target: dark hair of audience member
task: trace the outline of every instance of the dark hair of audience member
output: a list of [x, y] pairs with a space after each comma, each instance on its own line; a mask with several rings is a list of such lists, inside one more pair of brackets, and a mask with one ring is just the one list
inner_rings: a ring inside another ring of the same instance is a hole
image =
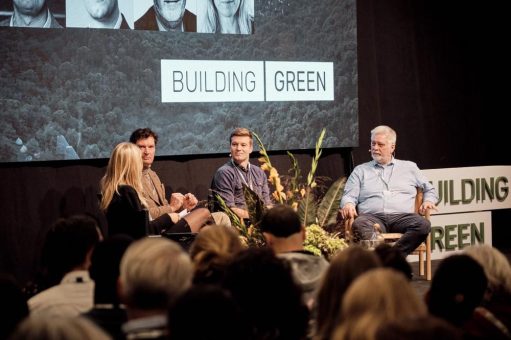
[[[247, 324], [241, 316], [239, 307], [228, 292], [215, 285], [207, 285], [199, 284], [192, 287], [178, 298], [169, 310], [168, 317], [169, 339], [174, 340], [201, 339], [217, 339], [228, 340], [247, 339], [249, 334]], [[200, 319], [200, 325], [196, 323]]]
[[198, 233], [190, 248], [190, 255], [194, 263], [195, 269], [193, 283], [196, 284], [200, 283], [205, 284], [220, 284], [224, 274], [226, 266], [237, 253], [244, 249], [237, 231], [230, 227], [218, 225], [207, 226], [202, 228], [200, 233]]
[[439, 340], [459, 340], [463, 339], [461, 331], [444, 320], [430, 315], [411, 318], [405, 317], [402, 319], [390, 321], [381, 325], [380, 327], [376, 332], [374, 340], [386, 340], [390, 339], [395, 340], [407, 340], [411, 339], [416, 340], [428, 340], [432, 339]]
[[481, 302], [487, 286], [487, 280], [483, 268], [473, 259], [467, 255], [451, 255], [441, 261], [433, 277], [430, 288], [426, 295], [426, 300], [428, 307], [430, 313], [447, 321], [456, 326], [461, 327], [463, 323], [470, 318], [474, 310]]
[[404, 274], [407, 279], [411, 280], [413, 276], [411, 267], [406, 258], [400, 250], [388, 244], [383, 243], [379, 245], [375, 248], [375, 253], [379, 258], [381, 262], [383, 267], [391, 268], [396, 270]]
[[0, 300], [2, 304], [2, 308], [0, 308], [0, 339], [6, 339], [23, 319], [29, 315], [29, 311], [27, 301], [20, 287], [15, 279], [12, 275], [5, 273], [0, 273]]
[[94, 304], [108, 304], [119, 305], [119, 300], [117, 293], [117, 283], [119, 276], [120, 269], [119, 268], [122, 257], [124, 253], [133, 240], [130, 236], [123, 234], [118, 234], [110, 237], [99, 243], [95, 248], [91, 257], [91, 265], [89, 269], [90, 277], [95, 281], [94, 296]]
[[239, 253], [227, 268], [222, 286], [229, 291], [240, 307], [242, 318], [249, 323], [253, 338], [260, 339], [302, 339], [307, 335], [309, 312], [302, 300], [300, 287], [294, 282], [289, 265], [276, 257], [272, 250], [267, 248], [250, 248]]
[[317, 298], [316, 311], [317, 315], [316, 320], [316, 334], [318, 339], [330, 339], [333, 331], [338, 324], [340, 319], [341, 305], [345, 293], [351, 284], [357, 277], [371, 269], [376, 268], [381, 266], [381, 262], [374, 252], [366, 250], [358, 246], [352, 246], [335, 255], [331, 262], [320, 287]]
[[41, 267], [35, 282], [31, 282], [25, 289], [25, 293], [30, 297], [48, 288], [60, 283], [64, 275], [85, 262], [90, 253], [94, 247], [99, 241], [101, 232], [95, 219], [90, 216], [84, 215], [74, 215], [67, 218], [58, 218], [47, 232], [42, 248], [41, 263]]

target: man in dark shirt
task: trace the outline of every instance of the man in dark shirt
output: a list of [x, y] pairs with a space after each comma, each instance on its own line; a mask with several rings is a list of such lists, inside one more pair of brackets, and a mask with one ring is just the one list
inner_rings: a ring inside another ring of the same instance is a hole
[[268, 207], [272, 204], [269, 195], [269, 190], [267, 178], [263, 170], [257, 166], [250, 163], [249, 158], [250, 154], [253, 150], [253, 140], [252, 133], [247, 128], [237, 128], [230, 134], [230, 153], [231, 159], [225, 164], [217, 170], [212, 182], [211, 189], [213, 194], [218, 194], [225, 202], [228, 207], [241, 218], [245, 219], [249, 218], [242, 187], [243, 184], [247, 186], [253, 190]]

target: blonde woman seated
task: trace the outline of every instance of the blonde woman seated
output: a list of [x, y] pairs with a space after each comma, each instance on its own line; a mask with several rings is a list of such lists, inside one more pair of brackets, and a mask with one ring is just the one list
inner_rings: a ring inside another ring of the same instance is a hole
[[102, 196], [100, 207], [106, 216], [108, 224], [108, 235], [126, 234], [136, 239], [149, 235], [157, 235], [163, 232], [198, 232], [210, 215], [209, 211], [204, 208], [195, 209], [183, 218], [176, 213], [164, 214], [155, 219], [150, 220], [145, 201], [142, 195], [142, 158], [140, 148], [133, 143], [125, 142], [117, 145], [114, 149], [110, 158], [105, 175], [101, 180], [100, 185]]
[[207, 0], [207, 2], [205, 14], [199, 16], [199, 25], [198, 32], [207, 33], [240, 34], [253, 34], [253, 16], [254, 4], [253, 0], [234, 0], [230, 1], [222, 0]]

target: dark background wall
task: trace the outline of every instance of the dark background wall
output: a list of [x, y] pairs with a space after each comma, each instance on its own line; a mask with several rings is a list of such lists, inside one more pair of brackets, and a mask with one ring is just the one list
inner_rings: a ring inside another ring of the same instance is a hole
[[[398, 134], [397, 158], [415, 160], [422, 169], [492, 165], [511, 165], [511, 159], [506, 151], [506, 135], [510, 128], [503, 122], [507, 107], [504, 87], [499, 87], [499, 80], [504, 79], [505, 58], [502, 49], [508, 39], [504, 40], [503, 2], [484, 9], [468, 1], [392, 0], [388, 1], [360, 0], [357, 4], [358, 37], [359, 109], [360, 146], [352, 149], [326, 149], [318, 170], [318, 175], [328, 176], [333, 179], [349, 174], [353, 166], [368, 160], [369, 132], [375, 125], [386, 124], [395, 128]], [[90, 213], [97, 217], [104, 228], [105, 221], [97, 206], [98, 181], [103, 174], [107, 160], [0, 164], [0, 209], [2, 216], [0, 230], [0, 271], [12, 272], [22, 283], [31, 278], [34, 272], [44, 234], [55, 218], [76, 213]], [[154, 166], [169, 189], [195, 193], [199, 199], [205, 199], [213, 173], [226, 160], [228, 149], [227, 137], [230, 131], [226, 131], [226, 154], [159, 158]], [[493, 226], [493, 244], [500, 249], [511, 249], [510, 209], [492, 212]], [[287, 156], [281, 153], [270, 156], [282, 175], [289, 167]], [[312, 150], [297, 152], [305, 177], [308, 171]]]

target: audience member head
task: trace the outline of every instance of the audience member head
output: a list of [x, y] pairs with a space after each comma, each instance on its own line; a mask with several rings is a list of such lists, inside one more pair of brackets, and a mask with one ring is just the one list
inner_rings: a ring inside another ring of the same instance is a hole
[[140, 200], [144, 205], [145, 201], [140, 192], [143, 192], [142, 181], [141, 179], [143, 166], [141, 152], [138, 146], [132, 143], [122, 142], [117, 145], [113, 150], [107, 166], [106, 172], [101, 180], [100, 185], [102, 194], [102, 198], [100, 206], [102, 210], [106, 210], [118, 188], [121, 185], [128, 185], [132, 187], [137, 191]]
[[58, 317], [58, 318], [42, 315], [31, 316], [25, 319], [19, 326], [12, 335], [10, 340], [24, 340], [28, 339], [49, 340], [60, 340], [64, 339], [83, 340], [87, 340], [91, 339], [98, 340], [110, 340], [111, 337], [91, 321], [83, 317]]
[[404, 275], [392, 269], [386, 268], [376, 268], [363, 274], [352, 283], [346, 292], [341, 307], [341, 324], [335, 332], [336, 338], [349, 339], [374, 339], [376, 332], [380, 326], [394, 320], [398, 320], [404, 316], [411, 317], [418, 317], [427, 315], [426, 307]]
[[143, 311], [147, 314], [152, 311], [157, 315], [167, 310], [168, 306], [175, 300], [177, 296], [187, 289], [191, 284], [193, 273], [193, 266], [189, 256], [176, 242], [163, 238], [145, 238], [134, 242], [127, 249], [122, 258], [120, 268], [120, 295], [128, 310], [128, 319], [136, 318], [137, 311]]
[[354, 280], [359, 276], [371, 269], [381, 266], [380, 260], [375, 253], [358, 246], [351, 246], [335, 255], [330, 264], [329, 268], [326, 273], [317, 296], [317, 317], [316, 322], [319, 339], [330, 339], [333, 331], [340, 321], [341, 306], [345, 292]]
[[[171, 307], [168, 316], [169, 340], [204, 339], [219, 339], [228, 340], [247, 339], [249, 334], [247, 330], [246, 323], [242, 318], [238, 306], [230, 294], [218, 286], [208, 285], [195, 285], [181, 295]], [[196, 322], [200, 319], [200, 325]]]
[[433, 277], [430, 288], [426, 296], [426, 299], [430, 313], [448, 321], [456, 326], [461, 326], [464, 322], [470, 318], [474, 310], [481, 302], [487, 286], [487, 280], [483, 268], [473, 259], [467, 255], [451, 255], [441, 261]]
[[484, 300], [488, 301], [495, 297], [503, 295], [511, 295], [511, 265], [505, 256], [498, 250], [490, 245], [480, 244], [482, 245], [475, 245], [464, 248], [464, 253], [478, 262], [483, 268], [488, 281], [488, 290]]
[[308, 308], [302, 301], [300, 287], [294, 282], [289, 265], [276, 257], [272, 250], [265, 248], [249, 248], [239, 253], [227, 268], [223, 285], [231, 294], [240, 307], [242, 318], [250, 323], [249, 327], [254, 331], [253, 337], [261, 339], [302, 339], [306, 334], [308, 323]]
[[89, 216], [83, 215], [75, 215], [70, 217], [58, 219], [47, 232], [42, 251], [42, 265], [48, 277], [47, 280], [48, 286], [54, 285], [59, 283], [65, 274], [73, 270], [88, 270], [90, 265], [90, 259], [92, 251], [101, 238], [101, 233], [96, 220]]
[[117, 284], [119, 277], [119, 268], [122, 257], [127, 248], [133, 240], [129, 235], [119, 234], [110, 237], [99, 243], [95, 248], [92, 254], [91, 261], [91, 265], [89, 269], [90, 277], [95, 281], [94, 296], [94, 300], [95, 304], [111, 304], [118, 305], [119, 301], [117, 293]]
[[223, 277], [226, 267], [233, 257], [241, 251], [244, 247], [241, 241], [238, 233], [235, 229], [221, 225], [204, 226], [197, 235], [190, 248], [190, 254], [195, 266], [194, 283], [198, 283], [219, 284]]
[[301, 224], [298, 214], [289, 206], [285, 205], [277, 205], [266, 211], [262, 218], [260, 226], [261, 231], [262, 231], [268, 245], [273, 248], [276, 253], [294, 251], [303, 249], [303, 243], [305, 239], [305, 229]]
[[411, 267], [406, 258], [403, 254], [399, 249], [388, 244], [383, 243], [379, 245], [375, 248], [375, 253], [379, 258], [381, 262], [383, 267], [386, 267], [394, 269], [404, 274], [407, 279], [411, 280], [413, 276]]
[[26, 299], [21, 289], [12, 275], [0, 273], [0, 300], [2, 303], [2, 308], [0, 308], [0, 339], [6, 339], [23, 319], [29, 315], [29, 311]]
[[428, 340], [432, 339], [439, 340], [459, 340], [463, 339], [461, 331], [447, 322], [439, 318], [429, 315], [424, 316], [410, 318], [406, 317], [383, 324], [377, 331], [375, 335], [375, 340], [386, 340], [390, 339], [395, 340], [407, 340], [411, 339], [416, 340]]

